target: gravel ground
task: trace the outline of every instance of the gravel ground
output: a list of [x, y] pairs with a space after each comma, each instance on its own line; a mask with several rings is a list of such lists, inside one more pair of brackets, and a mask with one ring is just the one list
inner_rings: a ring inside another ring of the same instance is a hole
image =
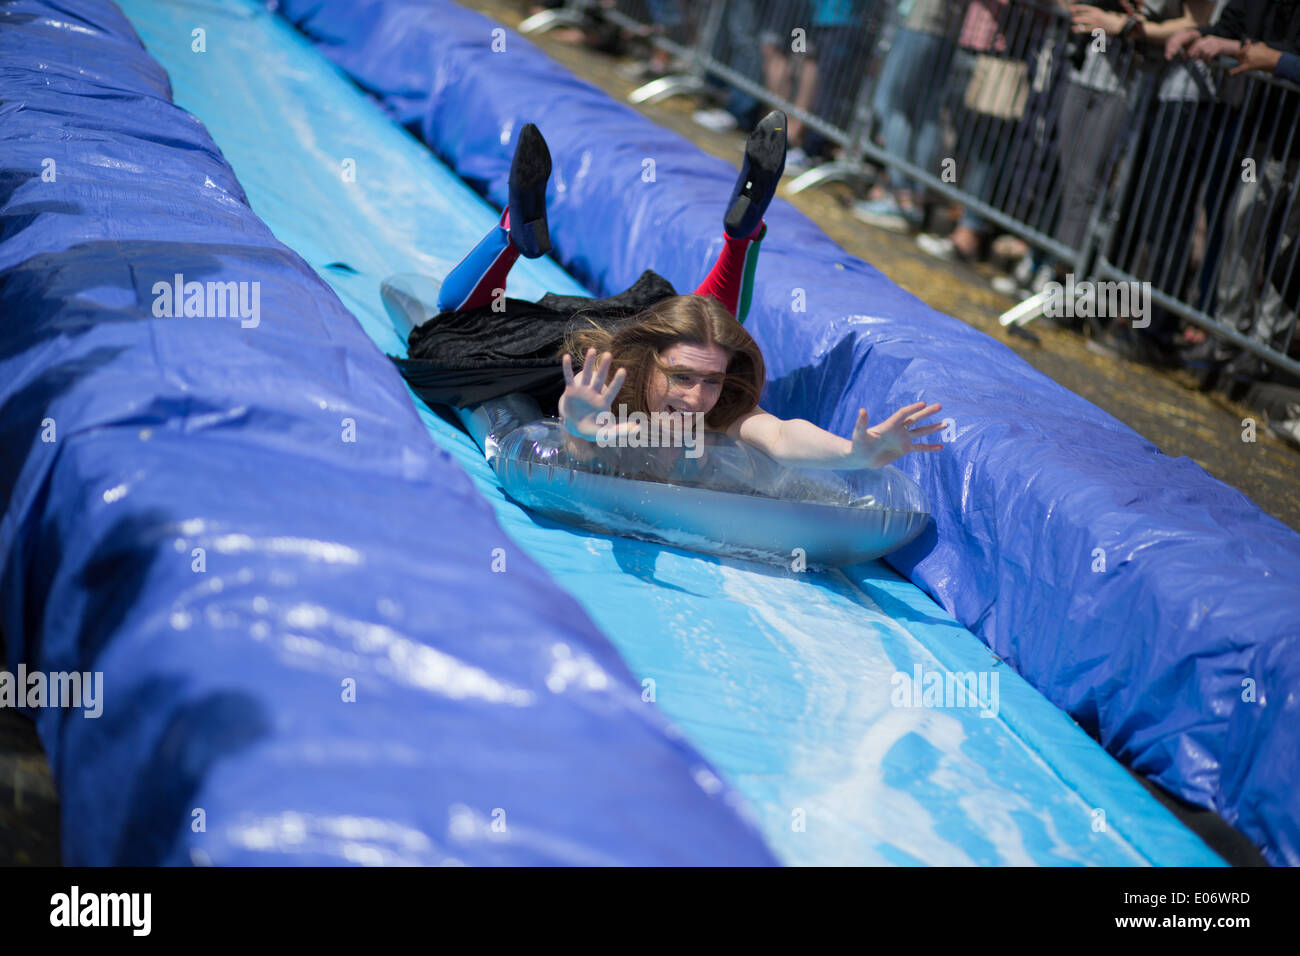
[[0, 866], [23, 865], [56, 865], [60, 864], [59, 815], [57, 798], [45, 756], [37, 739], [33, 724], [20, 714], [0, 708]]

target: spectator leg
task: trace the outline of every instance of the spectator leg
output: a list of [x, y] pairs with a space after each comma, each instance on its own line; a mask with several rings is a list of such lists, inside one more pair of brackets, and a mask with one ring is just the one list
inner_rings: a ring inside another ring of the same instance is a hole
[[1083, 245], [1089, 220], [1096, 202], [1100, 199], [1105, 182], [1106, 166], [1117, 136], [1122, 128], [1125, 114], [1125, 99], [1119, 95], [1093, 90], [1071, 82], [1066, 92], [1060, 116], [1059, 139], [1062, 170], [1062, 198], [1056, 238], [1076, 250]]

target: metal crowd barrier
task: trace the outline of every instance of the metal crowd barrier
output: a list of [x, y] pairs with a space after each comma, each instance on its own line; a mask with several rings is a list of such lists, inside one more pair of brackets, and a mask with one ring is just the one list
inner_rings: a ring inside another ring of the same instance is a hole
[[[679, 71], [642, 85], [628, 99], [638, 104], [683, 93], [706, 94], [721, 86], [788, 113], [792, 142], [835, 156], [790, 181], [791, 194], [833, 180], [873, 178], [876, 168], [887, 168], [891, 189], [907, 188], [962, 204], [974, 223], [1019, 235], [1077, 279], [1149, 283], [1153, 303], [1297, 375], [1300, 364], [1286, 355], [1295, 333], [1299, 268], [1296, 111], [1281, 109], [1295, 88], [1256, 73], [1227, 82], [1223, 70], [1182, 63], [1165, 65], [1160, 49], [1070, 30], [1070, 13], [1051, 0], [916, 0], [903, 15], [894, 0], [713, 0], [697, 6], [684, 0], [571, 0], [545, 22], [570, 22], [589, 8], [675, 57]], [[1004, 315], [1003, 324], [1022, 323], [1043, 312], [1045, 297], [1039, 294]], [[1243, 159], [1256, 158], [1256, 182], [1237, 183]], [[543, 28], [540, 14], [526, 22], [531, 29]]]
[[1142, 123], [1144, 138], [1128, 163], [1112, 199], [1106, 238], [1091, 271], [1101, 280], [1149, 283], [1153, 303], [1297, 376], [1300, 363], [1288, 355], [1295, 337], [1300, 296], [1300, 88], [1258, 72], [1230, 78], [1225, 64], [1208, 68], [1186, 63], [1173, 66], [1165, 75]]
[[587, 11], [598, 6], [598, 0], [565, 0], [563, 6], [540, 11], [526, 18], [519, 24], [518, 32], [525, 35], [532, 33], [542, 33], [562, 26], [579, 27], [586, 21]]
[[726, 0], [712, 0], [706, 5], [696, 6], [681, 0], [614, 0], [613, 5], [604, 12], [611, 21], [627, 30], [635, 30], [648, 39], [651, 44], [670, 53], [684, 69], [650, 81], [629, 96], [629, 101], [635, 104], [656, 102], [667, 97], [684, 93], [702, 94], [707, 90], [708, 54], [720, 32]]
[[[1061, 203], [1081, 192], [1094, 193], [1113, 167], [1113, 151], [1095, 168], [1063, 176], [1054, 143], [1067, 85], [1059, 81], [1083, 52], [1069, 31], [1069, 13], [1044, 0], [920, 0], [900, 19], [897, 3], [884, 0], [836, 0], [822, 4], [783, 0], [712, 0], [703, 14], [691, 48], [665, 36], [651, 39], [692, 64], [688, 72], [651, 81], [631, 94], [632, 103], [652, 102], [681, 92], [701, 93], [711, 77], [789, 114], [792, 138], [801, 123], [805, 135], [839, 147], [839, 155], [792, 180], [791, 194], [835, 179], [872, 178], [874, 167], [885, 166], [895, 178], [961, 204], [981, 220], [1023, 237], [1077, 271], [1086, 259], [1096, 222], [1077, 222], [1079, 202]], [[1116, 43], [1111, 74], [1120, 110], [1106, 110], [1122, 121], [1130, 116], [1136, 97], [1128, 94], [1137, 61]], [[647, 24], [634, 15], [646, 0], [618, 0], [619, 22], [644, 30]], [[900, 150], [889, 141], [901, 138], [928, 145]], [[1082, 82], [1097, 82], [1084, 72]]]

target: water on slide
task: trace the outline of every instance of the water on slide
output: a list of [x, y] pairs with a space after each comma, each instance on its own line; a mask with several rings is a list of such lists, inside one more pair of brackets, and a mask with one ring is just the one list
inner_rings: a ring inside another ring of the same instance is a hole
[[[412, 396], [433, 440], [457, 460], [496, 509], [506, 558], [521, 548], [581, 603], [643, 681], [644, 692], [745, 796], [769, 845], [784, 862], [796, 864], [992, 864], [1209, 865], [1221, 862], [1088, 737], [919, 590], [878, 561], [835, 572], [801, 572], [576, 531], [531, 516], [504, 496], [474, 443]], [[202, 120], [233, 167], [255, 211], [330, 284], [381, 350], [396, 355], [405, 348], [379, 301], [380, 281], [396, 272], [443, 276], [499, 215], [382, 113], [288, 26], [248, 0], [121, 0], [148, 49], [170, 73], [176, 102]], [[990, 693], [983, 707], [918, 707], [893, 697], [919, 667], [921, 674], [984, 673]], [[521, 261], [510, 276], [509, 295], [522, 298], [587, 292], [550, 260]], [[554, 680], [585, 680], [580, 661], [556, 668]], [[196, 28], [206, 30], [206, 53], [191, 49]]]

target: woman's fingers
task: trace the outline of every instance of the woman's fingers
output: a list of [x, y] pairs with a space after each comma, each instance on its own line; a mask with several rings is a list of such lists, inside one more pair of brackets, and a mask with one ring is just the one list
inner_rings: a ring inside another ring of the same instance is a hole
[[607, 352], [597, 356], [595, 348], [589, 348], [584, 362], [583, 376], [580, 380], [580, 384], [599, 392], [604, 385], [612, 355]]
[[611, 382], [602, 390], [601, 395], [602, 402], [607, 406], [612, 402], [613, 397], [617, 395], [619, 391], [622, 387], [627, 376], [626, 368], [619, 368], [615, 373]]
[[937, 423], [918, 427], [910, 429], [909, 434], [913, 436], [922, 436], [935, 433], [944, 429], [945, 427], [944, 423]]
[[945, 446], [942, 444], [913, 444], [908, 451], [933, 452], [943, 450]]
[[855, 443], [864, 442], [872, 435], [873, 430], [870, 425], [870, 420], [869, 415], [865, 408], [860, 408], [858, 417], [854, 427], [851, 440]]
[[576, 374], [573, 367], [573, 357], [567, 353], [561, 357], [566, 386], [571, 386], [573, 390], [587, 393], [583, 400], [602, 404], [607, 408], [622, 387], [627, 377], [627, 371], [623, 368], [618, 368], [610, 381], [609, 373], [613, 360], [612, 352], [608, 352], [598, 355], [595, 348], [587, 348], [582, 367]]
[[[912, 413], [907, 416], [907, 423], [910, 425], [929, 417], [941, 410], [941, 405], [937, 404], [926, 406], [922, 403], [917, 403], [921, 406], [919, 410]], [[911, 407], [916, 408], [916, 406]]]
[[925, 402], [917, 402], [903, 407], [894, 412], [880, 427], [886, 429], [894, 427], [900, 422], [905, 420], [909, 417], [925, 407]]

